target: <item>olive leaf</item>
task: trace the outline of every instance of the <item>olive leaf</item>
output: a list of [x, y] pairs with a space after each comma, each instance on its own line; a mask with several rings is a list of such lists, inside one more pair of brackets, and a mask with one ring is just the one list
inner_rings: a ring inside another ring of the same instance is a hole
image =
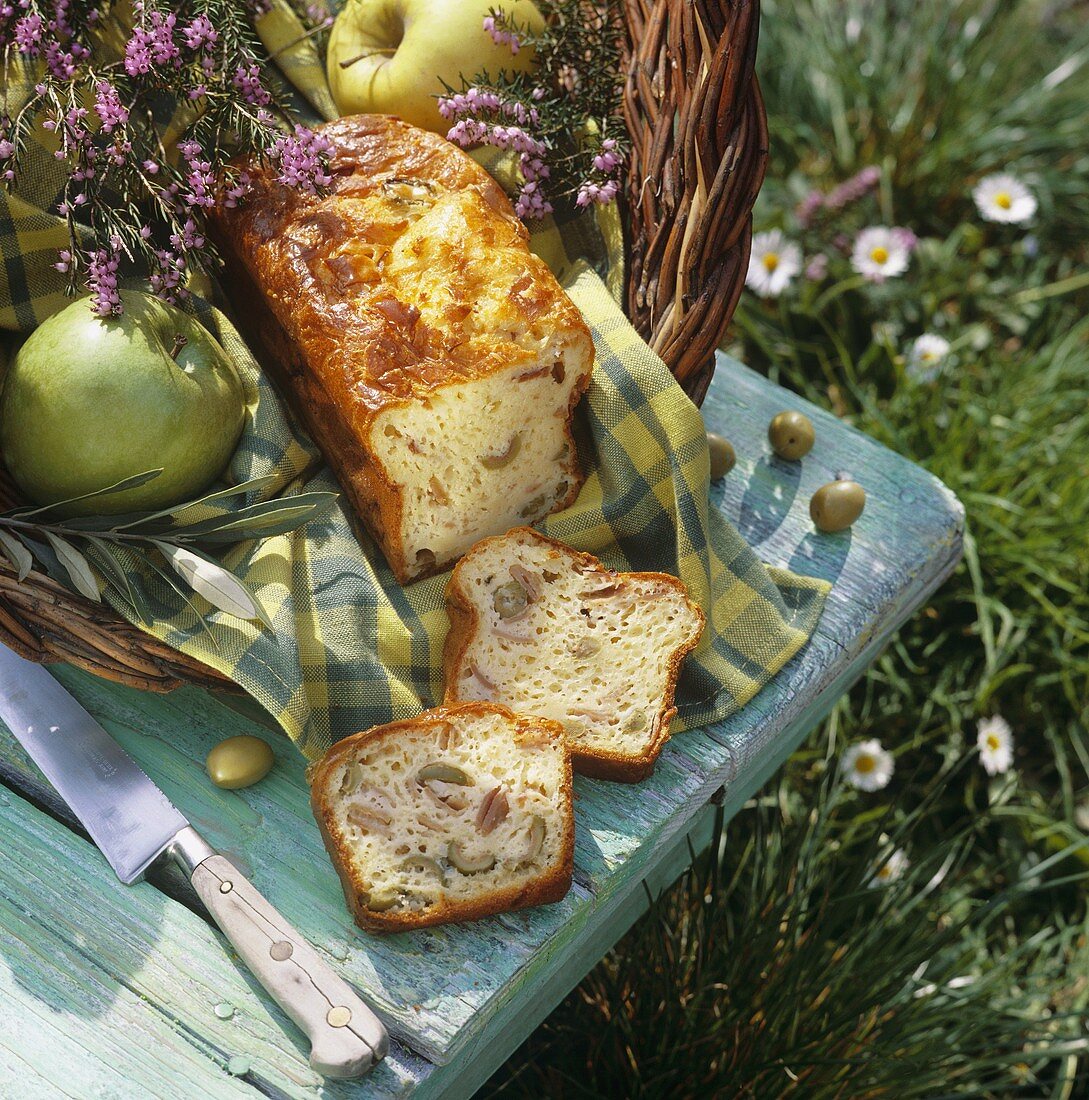
[[18, 582], [23, 582], [33, 567], [33, 557], [29, 550], [14, 536], [0, 529], [0, 546], [4, 555], [16, 570]]
[[[163, 471], [154, 469], [98, 491], [47, 506], [23, 507], [0, 514], [0, 555], [9, 559], [23, 581], [36, 562], [51, 578], [98, 602], [101, 598], [99, 581], [91, 567], [93, 563], [108, 587], [146, 626], [155, 621], [138, 576], [129, 573], [122, 550], [134, 555], [179, 595], [212, 638], [209, 624], [187, 595], [194, 590], [219, 610], [272, 627], [269, 616], [254, 593], [242, 581], [196, 547], [195, 543], [225, 544], [265, 538], [294, 530], [327, 511], [338, 497], [335, 493], [319, 491], [261, 501], [233, 509], [223, 506], [229, 499], [260, 491], [278, 480], [274, 474], [257, 477], [168, 509], [121, 514], [68, 517], [57, 513], [72, 503], [112, 494], [147, 483]], [[163, 570], [146, 551], [153, 547], [163, 554], [171, 569]], [[200, 508], [206, 513], [200, 520], [189, 518]], [[171, 571], [186, 582], [180, 585]]]
[[89, 534], [86, 539], [89, 545], [87, 555], [111, 583], [113, 587], [131, 607], [137, 618], [148, 627], [154, 621], [141, 590], [131, 579], [123, 564], [116, 556], [115, 547], [104, 540]]
[[157, 468], [124, 479], [107, 487], [41, 506], [17, 509], [9, 514], [24, 519], [58, 514], [72, 504], [88, 501], [111, 495], [141, 486], [163, 474], [163, 468]]
[[49, 530], [43, 532], [71, 580], [76, 590], [87, 598], [97, 602], [101, 602], [101, 595], [97, 581], [85, 556], [65, 539]]
[[164, 528], [183, 525], [182, 516], [191, 510], [219, 503], [228, 499], [260, 490], [277, 480], [276, 475], [270, 474], [257, 477], [227, 488], [219, 490], [180, 505], [151, 512], [137, 513], [114, 517], [118, 522], [111, 526], [110, 530], [141, 530], [162, 520]]
[[216, 608], [234, 616], [247, 620], [258, 620], [271, 628], [271, 622], [260, 602], [245, 584], [213, 559], [190, 549], [153, 539], [154, 544], [173, 568], [192, 589]]

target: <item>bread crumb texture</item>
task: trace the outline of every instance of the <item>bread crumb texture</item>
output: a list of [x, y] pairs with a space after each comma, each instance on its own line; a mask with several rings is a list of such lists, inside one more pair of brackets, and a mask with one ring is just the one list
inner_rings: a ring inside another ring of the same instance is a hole
[[380, 727], [337, 744], [316, 771], [312, 794], [315, 810], [351, 904], [362, 923], [408, 928], [476, 916], [541, 900], [557, 900], [569, 886], [573, 844], [570, 768], [562, 731], [552, 723], [515, 716], [503, 707], [473, 705], [428, 711], [416, 719]]
[[678, 579], [657, 573], [612, 573], [590, 555], [578, 553], [525, 527], [481, 543], [458, 565], [450, 585], [451, 600], [470, 624], [461, 626], [447, 654], [447, 700], [492, 700], [519, 712], [550, 718], [562, 724], [579, 768], [579, 753], [635, 762], [656, 755], [667, 736], [680, 660], [699, 640], [704, 620]]

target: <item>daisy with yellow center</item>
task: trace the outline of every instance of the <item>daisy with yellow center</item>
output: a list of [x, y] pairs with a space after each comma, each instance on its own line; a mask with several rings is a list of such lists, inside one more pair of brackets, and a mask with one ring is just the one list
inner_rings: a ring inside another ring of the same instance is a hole
[[977, 744], [980, 754], [980, 762], [989, 775], [993, 776], [1007, 772], [1013, 764], [1013, 742], [1012, 731], [1008, 723], [999, 715], [981, 720], [978, 727]]
[[951, 348], [950, 342], [937, 334], [925, 333], [915, 339], [906, 360], [905, 368], [907, 375], [917, 381], [928, 381], [935, 377]]
[[878, 863], [868, 883], [869, 887], [881, 887], [902, 877], [910, 864], [909, 860], [902, 848], [893, 850], [887, 857]]
[[845, 781], [855, 789], [872, 792], [882, 789], [889, 784], [895, 768], [894, 759], [890, 753], [884, 750], [879, 740], [871, 739], [851, 746], [843, 755], [842, 768]]
[[778, 297], [802, 270], [802, 254], [798, 245], [790, 241], [778, 229], [754, 234], [746, 279], [746, 285], [761, 297]]
[[1037, 209], [1037, 200], [1031, 191], [1021, 180], [1007, 173], [999, 173], [982, 178], [972, 191], [973, 200], [983, 220], [1007, 224], [1022, 224], [1032, 219]]
[[908, 230], [896, 227], [873, 226], [863, 230], [856, 239], [852, 250], [851, 263], [854, 270], [869, 280], [879, 283], [888, 278], [902, 275], [907, 269], [915, 242], [914, 235]]

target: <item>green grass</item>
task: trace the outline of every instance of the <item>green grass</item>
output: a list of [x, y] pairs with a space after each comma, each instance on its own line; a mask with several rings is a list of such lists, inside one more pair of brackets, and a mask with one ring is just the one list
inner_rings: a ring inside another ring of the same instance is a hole
[[[931, 470], [965, 502], [970, 526], [964, 564], [796, 754], [776, 784], [728, 824], [722, 844], [674, 887], [494, 1077], [487, 1094], [518, 1096], [1089, 1097], [1089, 932], [1085, 877], [1089, 870], [1089, 386], [1089, 151], [1083, 119], [1089, 98], [1089, 35], [1085, 5], [1029, 2], [765, 0], [760, 68], [773, 140], [769, 180], [757, 209], [757, 228], [777, 226], [846, 269], [832, 239], [870, 224], [908, 225], [923, 239], [906, 276], [877, 288], [833, 275], [820, 285], [801, 281], [777, 302], [744, 297], [730, 348], [742, 359]], [[969, 195], [975, 180], [995, 170], [1013, 170], [1034, 189], [1041, 207], [1030, 229], [981, 223]], [[835, 779], [836, 761], [847, 744], [875, 736], [896, 754], [897, 772], [888, 788], [870, 796], [850, 791]], [[829, 189], [871, 163], [883, 171], [877, 193], [803, 231], [792, 214], [810, 188]], [[1008, 718], [1017, 741], [1014, 769], [990, 781], [974, 754], [976, 722], [995, 712]], [[911, 379], [903, 354], [923, 331], [941, 332], [954, 346], [942, 374], [931, 384]], [[912, 858], [906, 877], [880, 891], [865, 888], [885, 834]]]

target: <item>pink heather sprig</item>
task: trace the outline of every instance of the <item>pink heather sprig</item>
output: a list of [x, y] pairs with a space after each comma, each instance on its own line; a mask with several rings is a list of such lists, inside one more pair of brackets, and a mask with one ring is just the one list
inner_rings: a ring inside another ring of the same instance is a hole
[[133, 28], [132, 35], [126, 45], [124, 65], [128, 76], [133, 77], [149, 73], [153, 68], [162, 69], [167, 67], [176, 68], [181, 67], [181, 52], [174, 38], [177, 19], [175, 14], [169, 13], [164, 16], [160, 11], [154, 10], [147, 12], [144, 4], [137, 0], [133, 8], [140, 18], [139, 24]]
[[483, 27], [488, 33], [496, 45], [507, 45], [513, 55], [517, 55], [521, 47], [521, 43], [518, 35], [509, 29], [505, 19], [501, 13], [494, 11], [483, 19]]
[[270, 103], [272, 98], [271, 93], [262, 85], [260, 67], [256, 61], [252, 61], [247, 64], [236, 67], [232, 80], [233, 86], [247, 103], [258, 106], [266, 106]]
[[506, 69], [478, 75], [459, 90], [451, 89], [438, 99], [438, 109], [449, 124], [447, 139], [464, 148], [487, 146], [516, 155], [521, 175], [511, 188], [516, 212], [523, 218], [542, 218], [561, 198], [582, 207], [613, 202], [619, 194], [624, 150], [621, 144], [623, 78], [619, 44], [624, 34], [620, 5], [587, 5], [584, 0], [537, 0], [544, 26], [527, 23], [494, 7], [482, 20], [482, 31], [497, 45], [507, 47], [515, 54], [532, 49], [537, 63], [533, 74]]
[[199, 15], [184, 27], [182, 31], [182, 36], [186, 46], [190, 50], [196, 52], [214, 47], [218, 40], [218, 34], [209, 19], [204, 15]]
[[531, 132], [540, 122], [539, 109], [532, 104], [527, 105], [513, 98], [502, 97], [492, 90], [471, 87], [463, 93], [440, 97], [438, 107], [441, 115], [454, 123], [447, 133], [447, 139], [465, 149], [486, 146], [519, 154], [519, 165], [523, 181], [514, 203], [516, 214], [522, 218], [541, 218], [553, 212], [553, 207], [542, 184], [552, 175], [547, 160], [550, 153], [549, 145]]
[[[68, 222], [71, 244], [60, 252], [53, 267], [69, 278], [72, 290], [84, 280], [102, 317], [121, 312], [117, 273], [123, 263], [146, 271], [151, 290], [171, 302], [183, 296], [187, 274], [213, 262], [203, 223], [221, 188], [228, 206], [242, 203], [251, 180], [229, 166], [235, 154], [255, 153], [272, 160], [283, 183], [311, 192], [328, 184], [329, 141], [303, 128], [284, 130], [292, 107], [261, 81], [270, 60], [253, 28], [253, 16], [270, 8], [266, 0], [217, 0], [217, 5], [173, 5], [164, 0], [133, 0], [119, 56], [91, 54], [89, 32], [99, 20], [98, 0], [0, 0], [0, 54], [21, 56], [42, 70], [31, 95], [19, 97], [14, 119], [0, 110], [0, 184], [16, 184], [36, 124], [56, 135], [55, 155], [68, 174], [54, 211]], [[174, 148], [161, 103], [170, 96], [177, 102], [201, 100], [192, 128]], [[314, 0], [312, 15], [319, 31], [331, 21], [325, 0]]]
[[811, 190], [795, 209], [795, 217], [802, 228], [808, 228], [819, 213], [823, 210], [831, 212], [839, 211], [861, 199], [879, 184], [881, 177], [881, 170], [875, 166], [867, 166], [826, 194], [819, 190]]
[[99, 117], [103, 132], [110, 134], [116, 127], [125, 125], [129, 119], [129, 111], [122, 103], [117, 89], [107, 81], [100, 81], [97, 85], [96, 89], [95, 110]]
[[323, 135], [297, 124], [292, 135], [284, 135], [277, 139], [272, 148], [272, 155], [279, 168], [277, 178], [287, 186], [314, 193], [332, 182], [332, 176], [325, 171], [325, 163], [333, 148], [331, 141]]
[[88, 264], [87, 285], [92, 295], [94, 312], [99, 316], [103, 317], [122, 314], [122, 304], [118, 288], [117, 273], [120, 261], [121, 241], [117, 238], [111, 238], [109, 249], [99, 249], [91, 253]]

